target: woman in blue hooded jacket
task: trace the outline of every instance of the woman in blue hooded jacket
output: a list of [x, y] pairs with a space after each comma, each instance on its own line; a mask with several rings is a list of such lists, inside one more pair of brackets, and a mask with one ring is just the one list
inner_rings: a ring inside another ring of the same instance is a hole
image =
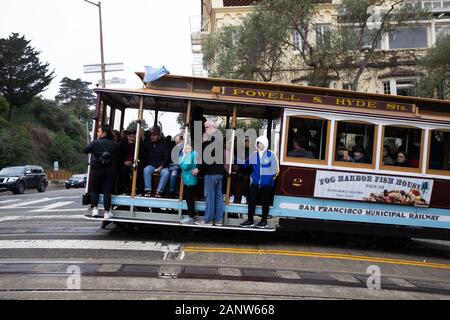
[[193, 175], [192, 172], [197, 166], [197, 158], [198, 156], [196, 152], [192, 150], [192, 146], [190, 144], [186, 144], [180, 157], [179, 161], [179, 165], [182, 171], [182, 179], [184, 187], [184, 196], [187, 203], [188, 211], [189, 216], [181, 220], [181, 223], [186, 224], [193, 224], [195, 215], [195, 197], [197, 181], [197, 176]]
[[272, 151], [268, 150], [268, 139], [264, 136], [259, 136], [256, 141], [256, 149], [258, 150], [251, 154], [249, 158], [243, 166], [244, 168], [251, 167], [252, 171], [250, 178], [250, 185], [248, 204], [248, 219], [239, 226], [244, 227], [254, 227], [254, 222], [253, 218], [255, 213], [256, 203], [259, 195], [261, 197], [262, 205], [262, 217], [260, 222], [255, 226], [258, 228], [267, 228], [267, 219], [269, 211], [270, 202], [275, 179], [279, 172], [279, 166], [277, 156]]

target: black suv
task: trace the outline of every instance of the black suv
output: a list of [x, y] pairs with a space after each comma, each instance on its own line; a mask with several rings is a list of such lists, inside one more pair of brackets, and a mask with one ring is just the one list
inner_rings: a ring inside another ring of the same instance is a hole
[[78, 174], [70, 177], [65, 183], [65, 185], [66, 189], [70, 189], [72, 187], [78, 188], [80, 187], [85, 188], [86, 186], [87, 178], [87, 174]]
[[0, 172], [0, 191], [11, 191], [15, 194], [23, 194], [26, 189], [36, 189], [40, 192], [44, 192], [48, 185], [48, 180], [46, 175], [42, 167], [31, 165], [26, 165], [26, 166], [4, 167]]

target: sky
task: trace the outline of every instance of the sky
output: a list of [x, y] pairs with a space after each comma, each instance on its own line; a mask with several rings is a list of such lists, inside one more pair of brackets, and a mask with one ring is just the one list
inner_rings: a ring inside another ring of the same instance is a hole
[[[112, 88], [142, 88], [142, 82], [133, 72], [144, 71], [144, 66], [160, 67], [165, 66], [172, 74], [191, 75], [192, 65], [192, 57], [190, 41], [190, 16], [200, 15], [201, 0], [102, 0], [102, 11], [105, 63], [124, 63], [124, 71], [106, 73], [106, 79], [117, 77], [127, 80], [125, 84], [106, 85]], [[41, 94], [46, 98], [53, 99], [58, 93], [60, 80], [64, 77], [97, 83], [101, 74], [84, 74], [83, 65], [100, 63], [99, 16], [97, 7], [82, 0], [0, 0], [0, 38], [8, 37], [14, 32], [25, 36], [26, 40], [31, 40], [31, 46], [41, 52], [39, 57], [42, 62], [48, 62], [56, 77], [46, 91]], [[176, 116], [166, 113], [160, 120], [168, 122], [164, 127], [165, 134], [175, 135], [179, 130], [174, 120]], [[125, 121], [131, 121], [134, 116], [127, 116]], [[146, 116], [147, 123], [152, 120]]]

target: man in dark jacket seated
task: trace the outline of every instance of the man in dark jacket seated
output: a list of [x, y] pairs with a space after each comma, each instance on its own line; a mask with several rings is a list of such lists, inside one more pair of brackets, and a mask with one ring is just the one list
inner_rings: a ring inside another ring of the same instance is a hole
[[161, 198], [166, 186], [170, 173], [168, 167], [170, 155], [165, 140], [161, 138], [161, 132], [159, 127], [152, 127], [149, 133], [150, 137], [145, 139], [143, 143], [143, 158], [144, 175], [145, 197], [151, 197], [152, 193], [152, 173], [160, 173], [160, 178], [155, 197]]
[[[136, 131], [131, 129], [128, 133], [125, 139], [122, 140], [119, 145], [119, 184], [118, 188], [119, 194], [131, 194], [131, 181], [130, 176], [132, 173], [132, 167], [134, 158], [136, 142]], [[141, 189], [142, 179], [142, 168], [139, 167], [137, 179], [138, 181], [137, 185], [139, 189]], [[140, 150], [139, 154], [142, 155], [142, 144], [140, 144]], [[142, 193], [143, 190], [138, 190], [138, 194]]]

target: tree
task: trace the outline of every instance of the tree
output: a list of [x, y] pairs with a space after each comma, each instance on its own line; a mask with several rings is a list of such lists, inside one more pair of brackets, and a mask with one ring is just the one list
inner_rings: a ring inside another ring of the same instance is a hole
[[450, 48], [450, 35], [447, 35], [437, 40], [436, 45], [428, 51], [426, 55], [419, 62], [419, 66], [421, 67], [425, 74], [418, 82], [416, 88], [416, 93], [418, 96], [442, 99], [450, 99], [450, 54], [449, 56]]
[[0, 39], [0, 92], [8, 101], [10, 105], [8, 113], [8, 120], [11, 120], [12, 112], [14, 108], [18, 108], [31, 101], [33, 97], [45, 90], [54, 77], [54, 71], [49, 72], [49, 63], [40, 63], [39, 56], [39, 52], [30, 46], [30, 41], [26, 40], [24, 36], [20, 37], [17, 33], [13, 33], [9, 38]]
[[95, 106], [96, 101], [96, 97], [92, 90], [89, 87], [92, 83], [85, 81], [83, 81], [79, 78], [74, 80], [67, 77], [65, 77], [60, 81], [60, 85], [59, 94], [55, 98], [56, 102], [62, 107], [71, 110], [74, 114], [78, 116], [81, 122], [86, 122], [87, 120], [92, 118], [93, 112], [90, 108], [91, 106]]
[[8, 115], [9, 109], [9, 105], [7, 101], [4, 97], [0, 96], [0, 117], [6, 118]]
[[[137, 130], [138, 120], [132, 120], [134, 121], [130, 122], [126, 129], [127, 130]], [[141, 125], [141, 129], [145, 131], [146, 130], [150, 127], [148, 125], [145, 120], [146, 119], [142, 119]]]
[[73, 165], [77, 162], [77, 143], [62, 131], [59, 131], [55, 136], [50, 146], [49, 151], [50, 158], [54, 161], [58, 161], [61, 166], [65, 168], [68, 168]]
[[284, 26], [277, 21], [276, 17], [256, 11], [243, 19], [242, 25], [236, 26], [226, 26], [222, 28], [217, 32], [206, 38], [203, 43], [204, 51], [204, 63], [211, 72], [209, 73], [214, 77], [267, 81], [272, 81], [285, 63], [283, 60], [286, 46], [279, 38], [286, 38]]
[[[310, 85], [327, 87], [333, 78], [342, 78], [343, 74], [351, 79], [353, 89], [357, 90], [361, 75], [368, 66], [378, 58], [376, 49], [383, 35], [407, 24], [428, 17], [428, 12], [420, 7], [417, 1], [409, 1], [409, 6], [402, 0], [397, 1], [375, 0], [343, 0], [337, 8], [339, 13], [332, 25], [316, 25], [317, 0], [262, 0], [254, 7], [254, 11], [245, 17], [241, 25], [236, 27], [223, 27], [205, 39], [205, 63], [212, 72], [212, 76], [226, 76], [234, 78], [272, 81], [273, 75], [284, 73], [291, 76], [305, 78]], [[296, 50], [299, 54], [287, 54], [286, 49]], [[245, 66], [249, 66], [249, 73]]]
[[31, 163], [34, 163], [35, 156], [34, 155], [32, 142], [25, 128], [15, 126], [5, 129], [0, 129], [0, 169], [6, 166], [15, 165], [23, 165]]

